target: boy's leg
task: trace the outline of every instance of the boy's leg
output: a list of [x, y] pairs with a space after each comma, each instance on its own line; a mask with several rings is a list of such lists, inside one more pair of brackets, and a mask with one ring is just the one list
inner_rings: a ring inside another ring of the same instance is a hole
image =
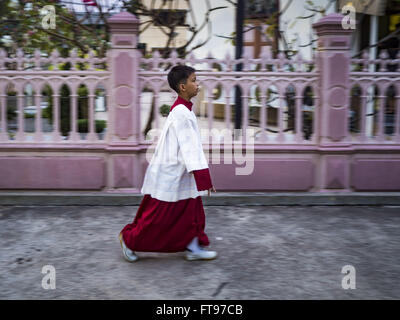
[[209, 239], [204, 230], [205, 230], [206, 219], [202, 199], [203, 198], [199, 197], [201, 206], [201, 211], [200, 209], [198, 216], [197, 214], [197, 219], [199, 226], [198, 241], [199, 245], [202, 247], [206, 247], [210, 245]]
[[198, 242], [198, 237], [195, 237], [187, 247], [187, 249], [188, 249], [192, 252], [197, 252], [201, 250], [202, 250], [199, 245]]
[[119, 235], [119, 239], [122, 249], [124, 258], [129, 262], [133, 262], [139, 259], [138, 258], [138, 257], [133, 251], [126, 247], [126, 245], [123, 239], [123, 236], [122, 231]]
[[185, 256], [186, 260], [192, 261], [195, 260], [211, 260], [216, 258], [217, 256], [217, 252], [215, 251], [209, 251], [205, 250], [199, 246], [198, 239], [196, 236], [187, 247], [188, 251]]

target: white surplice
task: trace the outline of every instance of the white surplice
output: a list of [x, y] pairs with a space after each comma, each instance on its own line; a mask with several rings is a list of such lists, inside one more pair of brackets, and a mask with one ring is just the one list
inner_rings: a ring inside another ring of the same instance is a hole
[[141, 193], [150, 195], [159, 200], [173, 202], [184, 199], [193, 198], [207, 194], [207, 190], [198, 192], [194, 175], [189, 173], [194, 170], [199, 170], [209, 168], [208, 163], [203, 150], [200, 134], [197, 123], [196, 115], [183, 104], [178, 104], [170, 112], [167, 118], [158, 140], [156, 148], [146, 171]]

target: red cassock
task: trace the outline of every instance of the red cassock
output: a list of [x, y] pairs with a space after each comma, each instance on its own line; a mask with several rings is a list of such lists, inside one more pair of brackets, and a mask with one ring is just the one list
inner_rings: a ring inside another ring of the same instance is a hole
[[[184, 251], [189, 243], [197, 236], [201, 246], [209, 246], [209, 240], [204, 231], [205, 227], [205, 215], [201, 196], [194, 198], [185, 199], [174, 202], [162, 201], [145, 194], [141, 202], [135, 217], [132, 223], [125, 226], [121, 231], [125, 243], [128, 248], [134, 251], [143, 252], [177, 252]], [[212, 184], [209, 169], [205, 169], [193, 171], [198, 191], [208, 190], [212, 188]], [[170, 110], [179, 103], [184, 104], [191, 110], [192, 103], [182, 99], [179, 97]]]

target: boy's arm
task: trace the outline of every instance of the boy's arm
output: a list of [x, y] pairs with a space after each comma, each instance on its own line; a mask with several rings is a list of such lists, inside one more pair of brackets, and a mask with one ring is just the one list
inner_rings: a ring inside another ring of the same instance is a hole
[[195, 170], [190, 173], [194, 174], [194, 177], [196, 182], [197, 190], [200, 191], [209, 190], [213, 186], [212, 184], [209, 168], [205, 168], [207, 169]]
[[192, 121], [188, 119], [181, 113], [181, 118], [175, 119], [172, 124], [175, 130], [177, 137], [179, 148], [186, 168], [188, 172], [196, 171], [197, 170], [208, 169], [208, 164], [203, 151], [202, 147], [202, 143], [199, 136], [195, 126]]

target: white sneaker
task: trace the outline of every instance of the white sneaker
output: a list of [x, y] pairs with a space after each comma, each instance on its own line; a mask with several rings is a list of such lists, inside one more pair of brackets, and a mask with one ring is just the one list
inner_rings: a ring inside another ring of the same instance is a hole
[[138, 258], [138, 257], [133, 251], [126, 247], [126, 246], [123, 239], [122, 234], [121, 232], [119, 235], [119, 238], [122, 249], [124, 258], [129, 262], [134, 262], [139, 259]]
[[185, 259], [190, 261], [199, 260], [211, 260], [216, 258], [217, 256], [217, 252], [215, 251], [209, 251], [202, 249], [202, 250], [194, 252], [190, 251], [185, 254]]

